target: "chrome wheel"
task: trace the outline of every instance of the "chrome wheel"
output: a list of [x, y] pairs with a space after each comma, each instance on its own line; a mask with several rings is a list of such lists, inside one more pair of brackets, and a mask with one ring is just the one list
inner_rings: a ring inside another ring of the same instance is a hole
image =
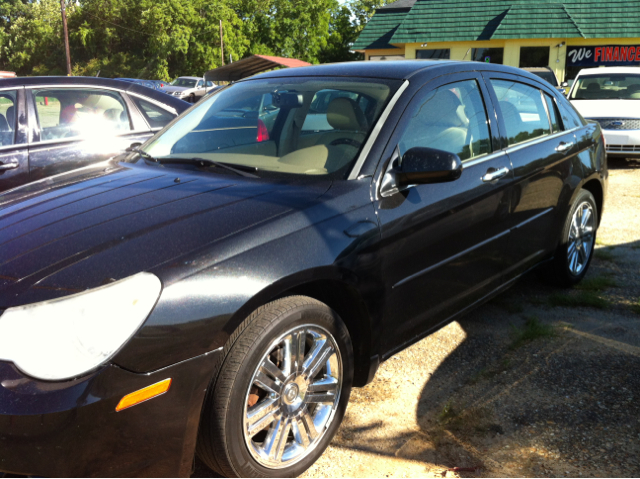
[[243, 430], [246, 444], [252, 457], [261, 465], [273, 469], [288, 467], [306, 457], [319, 443], [332, 421], [339, 403], [343, 376], [340, 351], [332, 335], [324, 328], [314, 325], [306, 325], [292, 329], [273, 342], [262, 358], [254, 374], [245, 398]]
[[568, 266], [571, 273], [576, 276], [580, 275], [588, 264], [593, 247], [595, 228], [595, 217], [594, 210], [591, 204], [585, 201], [578, 206], [574, 213], [569, 231], [568, 262]]

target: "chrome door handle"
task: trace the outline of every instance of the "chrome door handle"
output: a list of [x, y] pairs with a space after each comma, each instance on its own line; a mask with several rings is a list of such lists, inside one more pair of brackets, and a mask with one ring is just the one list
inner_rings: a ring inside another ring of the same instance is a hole
[[483, 183], [484, 182], [491, 182], [500, 179], [504, 177], [509, 173], [510, 169], [508, 167], [504, 167], [493, 171], [487, 172], [482, 178]]
[[15, 169], [19, 167], [19, 162], [16, 160], [11, 160], [5, 163], [0, 163], [0, 171]]
[[557, 152], [563, 153], [569, 150], [574, 147], [574, 142], [568, 142], [570, 143], [562, 142], [561, 142], [559, 146], [556, 149]]

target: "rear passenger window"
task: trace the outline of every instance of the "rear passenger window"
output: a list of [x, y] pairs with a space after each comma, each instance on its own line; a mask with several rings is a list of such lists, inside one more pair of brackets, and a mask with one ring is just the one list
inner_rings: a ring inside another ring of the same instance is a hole
[[475, 79], [442, 86], [413, 101], [409, 108], [410, 121], [399, 143], [401, 156], [412, 147], [425, 147], [437, 149], [457, 154], [462, 161], [485, 155], [491, 152], [491, 144], [486, 111], [478, 85]]
[[130, 97], [134, 102], [142, 113], [149, 125], [151, 129], [163, 128], [177, 116], [152, 103], [130, 95]]
[[2, 91], [0, 94], [0, 147], [13, 145], [15, 136], [16, 126], [16, 91]]
[[41, 141], [80, 137], [103, 136], [106, 132], [113, 133], [123, 132], [131, 130], [128, 114], [124, 102], [118, 93], [100, 90], [70, 88], [61, 89], [34, 90], [33, 94], [36, 104], [36, 110], [41, 133]]
[[491, 79], [491, 83], [496, 93], [506, 129], [509, 146], [524, 142], [550, 134], [551, 129], [540, 90], [517, 82]]

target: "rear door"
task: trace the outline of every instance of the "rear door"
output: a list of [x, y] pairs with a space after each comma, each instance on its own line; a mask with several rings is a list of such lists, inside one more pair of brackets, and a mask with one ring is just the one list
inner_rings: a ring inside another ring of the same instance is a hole
[[33, 181], [103, 161], [121, 153], [133, 143], [143, 142], [151, 136], [150, 128], [135, 109], [130, 108], [122, 92], [116, 90], [87, 87], [42, 87], [27, 90], [27, 101], [30, 106], [30, 120], [32, 137], [29, 149], [30, 180]]
[[514, 184], [510, 220], [512, 238], [507, 251], [513, 262], [508, 275], [512, 277], [523, 272], [553, 252], [557, 242], [557, 224], [560, 215], [559, 206], [564, 187], [572, 172], [572, 160], [578, 152], [574, 128], [564, 129], [553, 95], [544, 86], [518, 76], [491, 72], [484, 75], [498, 113], [505, 150], [511, 161], [514, 171]]
[[27, 117], [25, 113], [25, 93], [24, 88], [0, 89], [0, 191], [4, 191], [21, 185], [28, 182], [29, 178], [28, 149], [28, 130]]
[[464, 168], [461, 178], [449, 183], [418, 185], [388, 197], [381, 197], [378, 190], [375, 204], [382, 234], [383, 279], [386, 287], [386, 322], [383, 337], [386, 341], [387, 356], [403, 344], [414, 339], [426, 330], [480, 300], [501, 284], [503, 272], [509, 265], [503, 255], [509, 236], [509, 202], [512, 179], [511, 163], [505, 152], [500, 150], [500, 142], [495, 122], [490, 125], [489, 114], [493, 109], [481, 77], [473, 72], [446, 76], [429, 83], [418, 92], [409, 104], [391, 138], [383, 157], [382, 167], [385, 171], [395, 156], [401, 156], [412, 147], [429, 147], [456, 153], [463, 161]]

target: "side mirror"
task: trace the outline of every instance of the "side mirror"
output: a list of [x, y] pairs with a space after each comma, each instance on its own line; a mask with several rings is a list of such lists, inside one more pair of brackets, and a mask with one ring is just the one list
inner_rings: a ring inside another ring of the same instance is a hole
[[133, 152], [134, 151], [142, 145], [143, 144], [139, 142], [135, 142], [131, 144], [125, 151], [129, 152]]
[[566, 82], [562, 82], [561, 87], [565, 88], [569, 87], [569, 86], [568, 82], [564, 81]]
[[407, 151], [399, 161], [397, 148], [390, 168], [384, 176], [381, 187], [381, 195], [385, 197], [393, 195], [401, 190], [414, 185], [449, 182], [459, 179], [463, 169], [461, 160], [456, 154], [437, 149], [421, 147], [414, 147]]

